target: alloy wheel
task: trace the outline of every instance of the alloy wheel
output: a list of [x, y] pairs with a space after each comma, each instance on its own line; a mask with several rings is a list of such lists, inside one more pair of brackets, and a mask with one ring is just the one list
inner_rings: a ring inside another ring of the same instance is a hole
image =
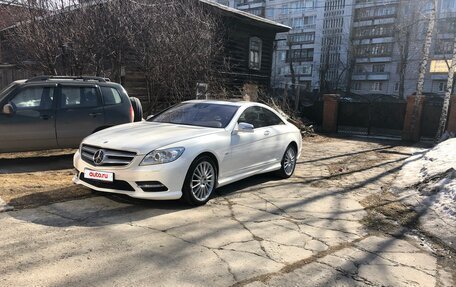
[[290, 175], [293, 173], [296, 163], [296, 150], [295, 152], [294, 148], [290, 147], [286, 152], [284, 160], [284, 170], [286, 174], [286, 175]]
[[212, 192], [214, 188], [215, 184], [215, 169], [210, 163], [206, 161], [201, 161], [196, 167], [193, 172], [191, 179], [190, 185], [191, 191], [195, 198], [199, 201], [204, 201], [208, 199]]

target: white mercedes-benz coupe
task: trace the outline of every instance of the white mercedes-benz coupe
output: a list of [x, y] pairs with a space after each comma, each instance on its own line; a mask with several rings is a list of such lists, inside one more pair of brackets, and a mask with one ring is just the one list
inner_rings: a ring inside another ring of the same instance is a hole
[[275, 171], [278, 176], [286, 179], [292, 175], [301, 151], [302, 138], [299, 129], [277, 112], [263, 104], [251, 102], [206, 101], [187, 101], [172, 107], [142, 122], [120, 125], [100, 131], [84, 139], [74, 157], [74, 166], [77, 172], [72, 181], [98, 191], [124, 194], [137, 198], [160, 200], [178, 199], [182, 198], [191, 205], [201, 205], [207, 202], [216, 188], [257, 174]]

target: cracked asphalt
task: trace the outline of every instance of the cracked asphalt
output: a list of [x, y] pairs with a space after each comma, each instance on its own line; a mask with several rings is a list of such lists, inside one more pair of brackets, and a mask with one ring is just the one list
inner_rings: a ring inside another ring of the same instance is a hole
[[369, 222], [369, 211], [360, 203], [369, 196], [387, 191], [405, 159], [420, 148], [400, 146], [393, 142], [319, 137], [304, 140], [302, 155], [294, 177], [288, 180], [278, 180], [269, 174], [254, 177], [220, 189], [216, 197], [203, 207], [189, 208], [178, 202], [152, 202], [130, 199], [122, 196], [99, 194], [93, 197], [63, 202], [27, 209], [0, 213], [0, 286], [259, 286], [456, 286], [455, 266], [448, 263], [454, 253], [448, 252], [410, 228], [396, 228], [392, 231], [373, 229]]

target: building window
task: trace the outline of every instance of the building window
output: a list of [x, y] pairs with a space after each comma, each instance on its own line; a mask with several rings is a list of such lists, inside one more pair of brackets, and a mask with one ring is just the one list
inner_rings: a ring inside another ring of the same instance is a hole
[[[309, 49], [295, 49], [291, 50], [291, 57], [292, 61], [297, 62], [313, 61], [313, 59], [314, 49]], [[286, 59], [288, 63], [290, 60], [290, 51], [287, 51]]]
[[399, 82], [396, 82], [394, 87], [394, 91], [397, 91], [395, 92], [399, 91]]
[[373, 82], [372, 85], [371, 90], [374, 91], [382, 91], [383, 89], [383, 83], [381, 82]]
[[291, 42], [291, 44], [309, 44], [314, 43], [315, 37], [315, 32], [305, 32], [307, 33], [291, 34], [288, 37], [289, 42]]
[[368, 44], [358, 45], [356, 48], [356, 55], [361, 57], [378, 56], [388, 56], [392, 53], [392, 49], [393, 47], [391, 43], [381, 43], [377, 44]]
[[377, 73], [381, 73], [385, 72], [385, 64], [373, 64], [372, 72]]
[[311, 76], [312, 74], [312, 69], [313, 65], [311, 64], [305, 64], [302, 66], [297, 68], [297, 73], [298, 75], [307, 76]]
[[250, 38], [249, 51], [249, 68], [253, 70], [260, 70], [261, 68], [262, 48], [262, 41], [260, 38], [256, 37], [252, 37]]
[[355, 65], [354, 72], [357, 74], [364, 73], [365, 71], [364, 66], [362, 65]]
[[447, 83], [443, 82], [440, 82], [438, 85], [438, 91], [439, 93], [443, 93], [446, 92], [447, 87]]
[[436, 44], [435, 45], [435, 54], [439, 55], [452, 54], [453, 50], [454, 42], [452, 39], [438, 39]]
[[357, 81], [353, 83], [353, 89], [356, 90], [361, 90], [362, 88], [362, 82]]

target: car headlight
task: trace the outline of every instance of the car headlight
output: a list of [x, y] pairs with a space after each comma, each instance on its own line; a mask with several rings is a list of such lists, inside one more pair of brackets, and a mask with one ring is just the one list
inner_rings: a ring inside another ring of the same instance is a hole
[[167, 163], [172, 162], [179, 158], [183, 153], [185, 149], [185, 148], [181, 147], [178, 147], [174, 148], [163, 149], [159, 150], [155, 150], [146, 155], [144, 159], [142, 161], [140, 165], [144, 166], [145, 165], [151, 165]]

